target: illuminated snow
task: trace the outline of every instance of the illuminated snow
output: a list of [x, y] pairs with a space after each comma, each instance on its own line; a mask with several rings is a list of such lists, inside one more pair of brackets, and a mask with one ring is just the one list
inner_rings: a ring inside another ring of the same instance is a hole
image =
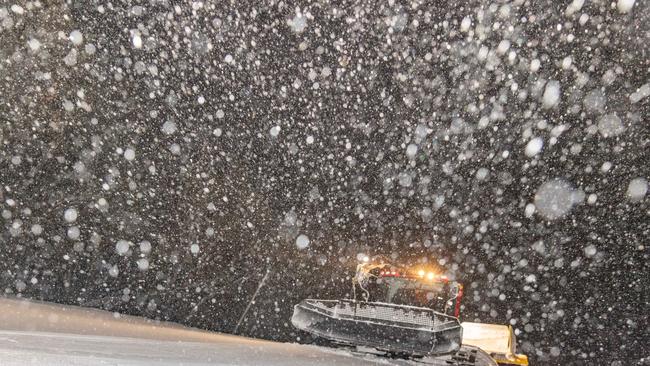
[[407, 147], [406, 151], [406, 155], [410, 158], [413, 158], [416, 154], [418, 150], [418, 149], [417, 145], [413, 144], [409, 144]]
[[32, 51], [36, 51], [40, 49], [41, 47], [41, 42], [37, 39], [32, 38], [28, 42], [27, 41], [28, 45]]
[[112, 277], [117, 277], [119, 274], [119, 269], [115, 264], [108, 269], [108, 274]]
[[136, 261], [137, 266], [139, 270], [144, 271], [149, 269], [149, 261], [145, 258], [141, 258]]
[[650, 83], [647, 83], [639, 87], [637, 91], [633, 92], [629, 97], [630, 102], [634, 104], [649, 96], [650, 96]]
[[141, 252], [147, 254], [151, 252], [152, 246], [150, 242], [145, 240], [139, 243], [139, 248]]
[[72, 43], [77, 46], [82, 44], [83, 42], [83, 34], [78, 30], [74, 30], [69, 34], [69, 38]]
[[116, 244], [115, 243], [115, 247], [117, 254], [121, 255], [125, 255], [129, 251], [130, 245], [130, 243], [128, 241], [124, 240], [118, 240]]
[[534, 59], [532, 60], [531, 60], [529, 68], [532, 73], [536, 72], [540, 69], [541, 65], [541, 63], [539, 59]]
[[398, 179], [399, 184], [404, 187], [410, 187], [412, 184], [413, 179], [411, 175], [411, 174], [404, 172], [405, 173], [400, 173]]
[[131, 161], [133, 161], [135, 158], [135, 151], [131, 148], [127, 148], [124, 152], [124, 156], [126, 160]]
[[132, 43], [134, 48], [142, 48], [143, 44], [142, 39], [139, 33], [137, 32], [135, 32], [132, 37]]
[[542, 184], [538, 189], [534, 198], [534, 204], [537, 212], [546, 219], [553, 220], [563, 217], [572, 209], [575, 204], [581, 201], [579, 194], [571, 184], [564, 180], [560, 179], [553, 179]]
[[525, 206], [525, 216], [528, 217], [532, 217], [534, 213], [536, 208], [534, 204], [530, 203]]
[[163, 123], [162, 127], [162, 131], [166, 134], [170, 135], [176, 132], [177, 128], [177, 127], [175, 123], [171, 121], [167, 121]]
[[489, 170], [486, 168], [482, 167], [478, 169], [477, 170], [475, 175], [476, 179], [481, 180], [481, 181], [486, 179], [489, 174]]
[[310, 242], [310, 240], [306, 235], [302, 234], [296, 238], [296, 239], [295, 243], [297, 248], [301, 250], [305, 249], [309, 246]]
[[597, 248], [595, 247], [596, 246], [592, 244], [590, 245], [589, 245], [584, 248], [584, 252], [587, 257], [593, 257], [597, 252]]
[[560, 99], [560, 83], [556, 81], [552, 80], [546, 84], [544, 92], [542, 98], [542, 104], [544, 108], [551, 108], [557, 105]]
[[299, 33], [303, 32], [306, 29], [307, 25], [307, 19], [304, 15], [300, 14], [296, 14], [292, 19], [287, 21], [287, 23], [294, 32]]
[[461, 32], [465, 32], [465, 33], [469, 31], [472, 23], [472, 19], [468, 16], [467, 16], [463, 18], [460, 28]]
[[19, 5], [15, 4], [13, 4], [10, 8], [12, 12], [17, 13], [15, 14], [23, 15], [25, 12], [24, 8]]
[[506, 53], [510, 48], [511, 44], [509, 40], [502, 40], [497, 47], [496, 51], [497, 53], [502, 55]]
[[648, 181], [644, 178], [635, 178], [630, 181], [627, 188], [626, 194], [629, 199], [634, 202], [641, 201], [645, 196], [648, 190]]
[[597, 89], [595, 89], [587, 93], [583, 100], [583, 104], [586, 110], [587, 111], [593, 113], [600, 112], [604, 110], [607, 99], [603, 92]]
[[569, 16], [581, 10], [584, 4], [585, 0], [573, 0], [567, 7], [565, 11], [565, 15]]
[[604, 162], [601, 166], [601, 172], [606, 173], [611, 169], [613, 165], [612, 163], [607, 161], [608, 162]]
[[616, 114], [607, 114], [598, 119], [598, 129], [603, 137], [607, 137], [616, 136], [622, 133], [625, 129], [621, 120]]
[[69, 208], [64, 211], [64, 218], [66, 222], [71, 223], [76, 221], [78, 216], [78, 213], [76, 209], [74, 208]]
[[[647, 76], [647, 2], [566, 0], [541, 4], [524, 0], [438, 4], [417, 1], [265, 3], [191, 1], [101, 2], [12, 0], [0, 6], [0, 46], [3, 101], [0, 105], [0, 161], [4, 162], [0, 192], [3, 293], [99, 306], [231, 332], [241, 317], [238, 333], [290, 342], [312, 341], [292, 329], [288, 321], [294, 303], [307, 296], [348, 297], [356, 253], [382, 254], [415, 264], [434, 264], [465, 285], [464, 317], [512, 325], [522, 350], [534, 364], [633, 364], [644, 349], [633, 339], [640, 329], [638, 291], [643, 282], [648, 191], [647, 135], [650, 82]], [[589, 342], [608, 336], [598, 319], [622, 329], [615, 344]], [[603, 300], [624, 297], [626, 309], [619, 309]], [[269, 281], [252, 300], [255, 289], [268, 269]], [[65, 210], [74, 208], [76, 219], [66, 219]]]
[[587, 203], [592, 205], [596, 203], [597, 199], [597, 195], [592, 193], [587, 198]]
[[635, 0], [618, 0], [617, 3], [617, 8], [620, 13], [628, 13], [633, 7], [635, 3]]
[[538, 154], [542, 149], [544, 143], [542, 138], [540, 137], [535, 137], [528, 142], [526, 146], [525, 151], [526, 156], [531, 157], [532, 157]]
[[31, 231], [32, 233], [37, 236], [41, 235], [43, 233], [43, 229], [41, 225], [39, 224], [34, 224], [33, 226], [32, 224]]
[[78, 226], [73, 226], [67, 229], [67, 235], [70, 239], [75, 240], [79, 239], [80, 235], [80, 230]]

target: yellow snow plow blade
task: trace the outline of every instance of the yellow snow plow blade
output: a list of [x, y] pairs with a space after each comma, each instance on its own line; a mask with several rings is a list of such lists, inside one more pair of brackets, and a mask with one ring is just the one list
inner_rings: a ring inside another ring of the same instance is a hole
[[527, 356], [515, 353], [516, 340], [511, 326], [468, 322], [463, 322], [461, 325], [463, 329], [462, 344], [477, 347], [490, 354], [495, 361], [500, 365], [528, 365], [528, 360]]

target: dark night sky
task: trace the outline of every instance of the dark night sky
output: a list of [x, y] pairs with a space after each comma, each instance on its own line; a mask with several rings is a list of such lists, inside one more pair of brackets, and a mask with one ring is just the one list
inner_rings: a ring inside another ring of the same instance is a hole
[[[243, 1], [195, 3], [154, 0], [147, 2], [20, 2], [24, 11], [0, 4], [0, 212], [0, 285], [6, 294], [102, 308], [175, 321], [202, 328], [231, 332], [266, 270], [272, 274], [239, 330], [244, 335], [289, 341], [299, 336], [288, 323], [293, 304], [306, 297], [345, 297], [358, 253], [387, 253], [403, 261], [436, 262], [466, 286], [464, 319], [513, 324], [521, 349], [537, 364], [585, 364], [628, 365], [648, 356], [648, 287], [650, 222], [647, 189], [650, 176], [650, 65], [649, 58], [650, 14], [647, 2], [639, 1], [630, 9], [605, 1], [589, 1], [579, 9], [552, 1], [463, 1], [452, 6], [440, 1], [348, 1], [299, 3]], [[306, 249], [296, 247], [299, 234], [310, 238]]]

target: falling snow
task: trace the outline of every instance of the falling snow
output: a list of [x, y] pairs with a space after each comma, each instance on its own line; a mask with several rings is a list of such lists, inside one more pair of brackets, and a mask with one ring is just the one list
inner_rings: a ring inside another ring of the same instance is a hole
[[11, 1], [0, 6], [0, 143], [0, 236], [3, 244], [0, 283], [4, 296], [20, 296], [180, 322], [188, 326], [248, 336], [292, 343], [320, 343], [290, 326], [293, 305], [307, 297], [350, 298], [350, 276], [358, 262], [378, 254], [412, 265], [431, 266], [464, 285], [463, 320], [511, 325], [517, 336], [517, 349], [539, 365], [632, 365], [648, 363], [645, 300], [649, 274], [650, 82], [648, 75], [649, 2], [634, 0], [541, 2], [464, 0], [448, 4], [428, 0], [338, 3], [164, 1], [122, 2]]
[[538, 137], [531, 139], [527, 144], [525, 148], [525, 152], [526, 156], [531, 157], [535, 156], [535, 155], [539, 154], [542, 149], [544, 143], [542, 138]]
[[115, 249], [118, 255], [126, 255], [130, 248], [130, 244], [128, 241], [124, 240], [119, 240], [115, 245]]
[[126, 160], [131, 161], [133, 161], [135, 158], [135, 151], [131, 148], [127, 148], [124, 152], [124, 156]]
[[558, 81], [551, 80], [546, 84], [542, 98], [542, 104], [544, 108], [550, 108], [556, 106], [560, 99], [561, 94], [560, 93], [560, 85]]
[[307, 26], [307, 20], [305, 16], [301, 14], [296, 14], [291, 20], [287, 21], [287, 23], [291, 28], [294, 32], [299, 33], [303, 32]]
[[633, 201], [641, 201], [645, 196], [648, 190], [648, 181], [643, 178], [635, 178], [630, 181], [628, 185], [626, 193], [629, 199]]
[[306, 235], [302, 234], [296, 238], [296, 242], [295, 243], [297, 248], [301, 250], [305, 249], [309, 246], [310, 242], [310, 240]]
[[621, 120], [617, 115], [613, 114], [606, 114], [599, 119], [598, 124], [598, 129], [603, 137], [609, 137], [618, 135], [624, 132], [624, 128], [623, 124]]
[[617, 8], [620, 13], [627, 13], [631, 11], [635, 3], [635, 0], [618, 0], [617, 3]]
[[77, 46], [81, 45], [83, 42], [83, 34], [78, 30], [74, 30], [69, 34], [69, 38], [72, 43]]
[[66, 222], [71, 223], [76, 221], [78, 216], [78, 213], [76, 209], [74, 208], [69, 208], [64, 211], [64, 218]]
[[134, 33], [132, 37], [132, 43], [134, 48], [142, 48], [142, 44], [143, 45], [142, 39], [139, 33]]
[[149, 269], [149, 262], [146, 258], [142, 258], [137, 260], [137, 266], [139, 270], [144, 271]]
[[544, 218], [552, 220], [560, 218], [564, 216], [572, 209], [575, 204], [580, 202], [580, 195], [570, 183], [561, 179], [553, 179], [541, 185], [538, 189], [534, 198], [535, 204], [535, 208]]

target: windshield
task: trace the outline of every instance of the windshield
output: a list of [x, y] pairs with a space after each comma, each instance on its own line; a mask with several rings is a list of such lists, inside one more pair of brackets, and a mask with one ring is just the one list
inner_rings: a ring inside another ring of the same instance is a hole
[[386, 302], [409, 305], [427, 307], [431, 308], [435, 310], [443, 306], [450, 295], [449, 290], [449, 286], [441, 283], [431, 284], [418, 283], [417, 281], [407, 280], [383, 280], [386, 288]]

